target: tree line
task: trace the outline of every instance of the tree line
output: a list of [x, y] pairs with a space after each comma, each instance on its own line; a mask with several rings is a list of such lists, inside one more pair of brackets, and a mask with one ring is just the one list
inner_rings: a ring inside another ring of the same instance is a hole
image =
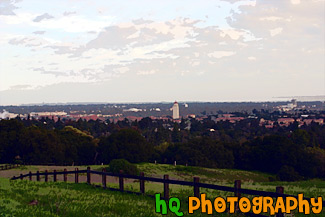
[[202, 121], [194, 119], [183, 119], [179, 124], [171, 121], [155, 120], [148, 118], [132, 122], [126, 119], [118, 122], [83, 120], [74, 121], [70, 120], [60, 120], [56, 122], [52, 119], [46, 118], [40, 120], [16, 118], [18, 119], [0, 120], [0, 163], [50, 164], [59, 165], [72, 165], [107, 164], [114, 159], [125, 159], [133, 163], [145, 162], [174, 163], [186, 165], [219, 168], [232, 168], [248, 170], [256, 170], [269, 173], [276, 174], [279, 179], [291, 181], [309, 178], [325, 178], [325, 127], [316, 123], [300, 127], [294, 124], [287, 127], [276, 126], [273, 130], [258, 126], [258, 120], [252, 119], [246, 119], [237, 123], [223, 122], [215, 122], [208, 118]]

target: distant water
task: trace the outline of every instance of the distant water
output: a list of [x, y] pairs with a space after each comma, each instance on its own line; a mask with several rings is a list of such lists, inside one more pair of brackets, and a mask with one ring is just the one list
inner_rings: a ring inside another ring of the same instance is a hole
[[298, 101], [325, 101], [325, 95], [321, 95], [319, 96], [294, 96], [278, 97], [273, 97], [275, 98], [288, 99], [286, 100], [296, 99]]

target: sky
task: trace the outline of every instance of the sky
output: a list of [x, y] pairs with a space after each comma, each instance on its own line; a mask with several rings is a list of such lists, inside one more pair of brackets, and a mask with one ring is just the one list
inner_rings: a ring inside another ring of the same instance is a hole
[[275, 101], [274, 97], [289, 96], [314, 96], [325, 95], [325, 0], [172, 0], [158, 1], [140, 0], [136, 1], [130, 0], [113, 1], [109, 0], [58, 0], [54, 1], [28, 0], [0, 0], [0, 105], [15, 105], [31, 103], [104, 102], [140, 102], [185, 101]]

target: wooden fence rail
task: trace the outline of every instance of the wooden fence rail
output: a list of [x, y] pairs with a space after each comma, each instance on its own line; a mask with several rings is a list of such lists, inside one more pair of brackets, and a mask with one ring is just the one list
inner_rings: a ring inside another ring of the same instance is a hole
[[7, 170], [19, 167], [21, 165], [17, 164], [7, 164], [5, 165], [1, 165], [0, 167], [0, 171], [3, 170]]
[[[108, 172], [104, 169], [101, 171], [97, 171], [91, 170], [89, 166], [86, 170], [80, 170], [77, 168], [73, 171], [67, 171], [65, 168], [64, 171], [58, 171], [48, 172], [47, 170], [44, 172], [40, 172], [38, 171], [35, 173], [30, 172], [25, 175], [21, 174], [17, 177], [15, 176], [10, 179], [12, 180], [23, 179], [28, 176], [31, 181], [33, 176], [37, 176], [37, 181], [40, 181], [40, 176], [44, 176], [45, 182], [48, 182], [48, 175], [53, 175], [53, 181], [56, 182], [57, 180], [57, 175], [63, 175], [64, 182], [67, 182], [67, 174], [75, 174], [75, 183], [79, 183], [79, 174], [87, 174], [87, 184], [91, 184], [91, 174], [96, 174], [102, 176], [102, 187], [107, 188], [106, 176], [118, 177], [119, 183], [119, 189], [115, 189], [109, 188], [111, 190], [118, 190], [118, 191], [141, 194], [145, 194], [145, 181], [163, 183], [164, 191], [164, 199], [169, 200], [169, 184], [172, 184], [186, 186], [193, 186], [193, 191], [195, 197], [200, 197], [200, 188], [204, 188], [223, 191], [229, 192], [233, 192], [236, 197], [240, 198], [242, 194], [273, 197], [273, 198], [280, 197], [284, 198], [291, 197], [298, 198], [298, 196], [292, 195], [284, 194], [284, 188], [281, 186], [277, 186], [275, 192], [269, 192], [256, 190], [246, 189], [241, 188], [241, 180], [236, 180], [233, 187], [223, 186], [211, 184], [201, 183], [199, 177], [194, 177], [193, 182], [187, 181], [175, 180], [169, 179], [169, 175], [164, 175], [163, 178], [145, 177], [144, 173], [140, 173], [140, 176], [124, 174], [121, 170], [119, 174], [115, 174]], [[139, 179], [140, 187], [140, 192], [132, 192], [124, 190], [124, 179]], [[245, 215], [254, 216], [265, 216], [261, 215], [252, 213], [245, 213]], [[279, 213], [275, 216], [282, 217], [283, 213]], [[302, 198], [310, 202], [310, 198]], [[321, 201], [323, 202], [323, 207], [325, 207], [325, 201]]]

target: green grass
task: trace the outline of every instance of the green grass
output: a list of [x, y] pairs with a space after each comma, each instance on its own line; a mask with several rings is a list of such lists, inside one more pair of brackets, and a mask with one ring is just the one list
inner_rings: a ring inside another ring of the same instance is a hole
[[[0, 207], [1, 216], [86, 216], [155, 216], [153, 209], [153, 201], [148, 198], [139, 196], [107, 191], [83, 184], [51, 183], [43, 183], [23, 181], [18, 180], [9, 182], [8, 179], [0, 179], [1, 187], [0, 196], [1, 194]], [[37, 200], [38, 204], [33, 206], [28, 204], [33, 200]], [[123, 212], [127, 210], [127, 214]]]
[[[93, 187], [82, 183], [78, 184], [59, 182], [55, 183], [51, 182], [46, 183], [42, 182], [32, 182], [25, 180], [19, 180], [11, 181], [5, 178], [0, 178], [0, 216], [163, 216], [155, 213], [155, 202], [153, 198], [118, 192]], [[170, 165], [144, 163], [137, 165], [140, 171], [144, 172], [145, 176], [158, 177], [162, 178], [163, 174], [169, 174], [170, 179], [174, 179], [192, 181], [194, 176], [199, 176], [201, 182], [227, 186], [233, 186], [235, 178], [242, 180], [242, 188], [274, 192], [277, 186], [283, 186], [286, 194], [296, 195], [303, 192], [306, 197], [313, 197], [322, 196], [324, 201], [325, 193], [325, 181], [316, 179], [307, 181], [291, 182], [270, 182], [268, 177], [275, 177], [264, 173], [225, 169], [212, 169], [197, 167], [174, 166]], [[186, 213], [187, 205], [187, 197], [193, 195], [193, 187], [189, 187], [176, 185], [170, 185], [170, 197], [179, 197], [181, 200], [181, 210]], [[206, 193], [211, 202], [216, 197], [220, 196], [222, 197], [233, 196], [233, 192], [226, 192], [200, 188], [200, 193]], [[38, 166], [25, 166], [23, 167], [14, 169], [10, 172], [15, 172], [25, 174], [30, 171], [35, 172], [37, 171], [52, 170], [54, 167]], [[159, 193], [163, 193], [163, 183], [146, 182], [145, 186], [147, 194], [152, 195]], [[125, 189], [130, 191], [139, 192], [139, 181], [131, 181], [125, 183]], [[108, 166], [106, 165], [92, 165], [90, 169], [97, 170]], [[117, 181], [106, 184], [109, 187], [118, 188], [118, 184]], [[59, 170], [66, 168], [71, 171], [76, 167], [56, 167], [54, 169]], [[37, 200], [39, 204], [32, 206], [27, 204], [33, 200]], [[208, 216], [197, 212], [193, 216]], [[296, 212], [295, 216], [305, 216]], [[216, 214], [219, 216], [227, 216], [227, 214]], [[78, 169], [84, 169], [88, 166], [83, 166]], [[166, 216], [176, 216], [171, 213]], [[320, 215], [309, 215], [312, 216], [322, 216]]]
[[240, 179], [245, 182], [267, 182], [271, 179], [273, 179], [276, 177], [274, 175], [258, 172], [253, 172], [245, 171], [230, 169], [213, 169], [209, 168], [197, 167], [178, 165], [176, 166], [164, 164], [158, 164], [145, 163], [137, 165], [140, 171], [142, 171], [146, 174], [162, 176], [165, 174], [169, 174], [170, 178], [192, 181], [194, 176], [198, 176], [202, 182], [209, 183], [213, 183], [222, 181], [225, 182], [232, 182], [237, 179]]
[[[155, 213], [155, 200], [150, 197], [112, 191], [94, 187], [86, 184], [79, 184], [56, 182], [57, 183], [32, 182], [25, 180], [20, 180], [10, 181], [4, 178], [0, 178], [0, 216], [21, 216], [23, 217], [38, 216], [42, 217], [47, 216], [69, 216], [73, 217], [80, 216], [84, 217], [103, 216], [142, 216], [146, 217], [155, 216], [161, 216], [163, 215]], [[181, 209], [187, 217], [185, 196], [182, 201]], [[39, 204], [33, 205], [28, 205], [32, 200], [37, 200]], [[197, 213], [192, 216], [207, 216], [201, 213]], [[167, 216], [177, 216], [170, 212]], [[227, 216], [227, 214], [223, 214], [219, 216]], [[234, 216], [242, 216], [240, 215], [231, 215]]]

